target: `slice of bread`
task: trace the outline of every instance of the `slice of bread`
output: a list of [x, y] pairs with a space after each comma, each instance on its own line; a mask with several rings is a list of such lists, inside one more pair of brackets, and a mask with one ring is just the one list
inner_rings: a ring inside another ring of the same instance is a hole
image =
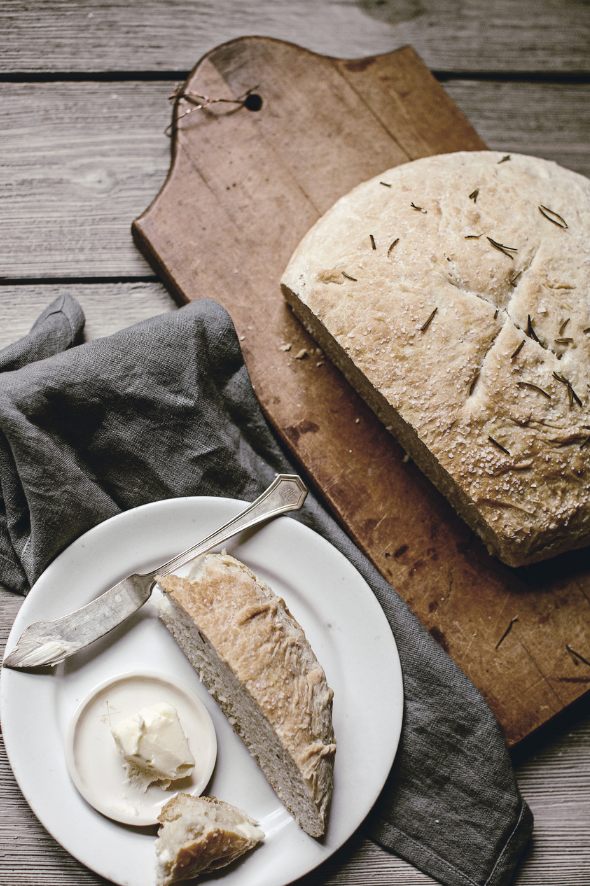
[[243, 563], [224, 553], [206, 555], [198, 560], [189, 580], [172, 575], [157, 579], [165, 593], [158, 604], [160, 617], [255, 758], [272, 786], [289, 811], [308, 834], [317, 838], [324, 833], [333, 784], [334, 757], [336, 748], [332, 724], [332, 691], [303, 631], [280, 598]]
[[293, 255], [282, 279], [282, 292], [298, 317], [415, 461], [495, 555], [511, 566], [527, 565], [590, 542], [590, 180], [539, 158], [490, 152], [471, 152], [429, 157], [396, 167], [361, 185], [339, 200], [308, 232]]
[[157, 886], [168, 886], [172, 883], [193, 878], [204, 872], [209, 872], [228, 865], [255, 846], [264, 838], [264, 833], [256, 826], [256, 822], [235, 806], [215, 798], [201, 797], [180, 793], [167, 802], [158, 818], [161, 824], [155, 846], [157, 857]]

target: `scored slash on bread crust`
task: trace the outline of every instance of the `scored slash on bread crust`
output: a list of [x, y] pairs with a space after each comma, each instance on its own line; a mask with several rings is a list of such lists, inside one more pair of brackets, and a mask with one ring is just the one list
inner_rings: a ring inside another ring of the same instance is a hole
[[193, 878], [202, 873], [207, 873], [229, 865], [255, 846], [264, 838], [264, 833], [256, 826], [256, 822], [235, 806], [212, 797], [196, 797], [181, 792], [166, 803], [157, 819], [161, 824], [155, 846], [157, 857], [157, 886], [167, 886], [171, 883]]
[[512, 567], [529, 564], [590, 542], [590, 180], [539, 158], [488, 152], [468, 152], [424, 158], [395, 168], [360, 185], [336, 203], [311, 229], [295, 251], [282, 279], [283, 294], [305, 326], [416, 462], [496, 556]]
[[158, 604], [160, 617], [257, 761], [271, 785], [303, 829], [312, 836], [319, 837], [324, 833], [333, 784], [334, 758], [336, 747], [332, 725], [332, 692], [303, 631], [280, 598], [244, 564], [224, 553], [206, 555], [198, 560], [196, 574], [192, 571], [190, 580], [176, 576], [158, 577], [158, 583], [165, 592]]

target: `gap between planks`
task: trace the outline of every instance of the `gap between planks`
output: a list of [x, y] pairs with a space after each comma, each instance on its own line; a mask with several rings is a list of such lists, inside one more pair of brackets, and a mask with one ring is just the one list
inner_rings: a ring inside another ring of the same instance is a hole
[[541, 4], [526, 0], [415, 0], [331, 0], [330, 4], [309, 0], [258, 0], [253, 5], [234, 0], [200, 0], [191, 4], [178, 0], [130, 0], [123, 4], [73, 0], [64, 6], [62, 0], [46, 0], [41, 4], [17, 4], [11, 0], [0, 0], [0, 31], [8, 37], [0, 59], [0, 67], [6, 71], [44, 72], [98, 70], [108, 72], [119, 69], [129, 71], [188, 70], [212, 47], [248, 33], [288, 40], [320, 53], [341, 58], [361, 58], [412, 44], [431, 69], [445, 71], [532, 71], [589, 72], [589, 11], [586, 3], [549, 0]]
[[[7, 280], [15, 278], [149, 277], [153, 273], [132, 243], [130, 222], [146, 209], [164, 182], [170, 163], [170, 143], [164, 132], [170, 120], [170, 82], [0, 84], [0, 125], [3, 135], [0, 175], [0, 276]], [[532, 153], [590, 176], [590, 86], [453, 81], [444, 88], [490, 148], [508, 152]]]

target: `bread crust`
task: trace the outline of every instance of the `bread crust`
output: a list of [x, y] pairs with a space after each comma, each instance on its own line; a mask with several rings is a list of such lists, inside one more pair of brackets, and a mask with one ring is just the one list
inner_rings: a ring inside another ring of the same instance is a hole
[[497, 557], [513, 567], [528, 564], [590, 543], [590, 182], [584, 177], [538, 158], [489, 152], [466, 152], [420, 159], [388, 171], [354, 189], [323, 216], [300, 243], [282, 278], [283, 293], [296, 314], [420, 467]]
[[212, 797], [197, 797], [181, 792], [166, 803], [158, 818], [161, 825], [156, 842], [157, 866], [157, 886], [169, 886], [174, 882], [192, 879], [202, 873], [208, 873], [229, 865], [257, 845], [264, 835], [253, 820], [241, 810], [230, 804]]
[[303, 631], [280, 598], [244, 564], [227, 554], [212, 554], [200, 559], [197, 574], [190, 580], [171, 575], [157, 580], [178, 609], [160, 606], [161, 617], [258, 762], [273, 787], [302, 827], [313, 836], [323, 835], [333, 786], [333, 774], [336, 745], [332, 724], [332, 691]]

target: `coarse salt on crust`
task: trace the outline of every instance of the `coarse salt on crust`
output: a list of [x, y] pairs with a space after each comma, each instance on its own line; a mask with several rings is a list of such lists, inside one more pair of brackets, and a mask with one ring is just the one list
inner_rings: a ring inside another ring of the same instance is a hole
[[527, 156], [489, 152], [465, 152], [422, 159], [394, 168], [360, 185], [334, 205], [306, 235], [292, 257], [281, 283], [285, 297], [321, 346], [394, 433], [411, 456], [500, 559], [513, 566], [531, 563], [590, 542], [590, 180], [550, 162]]

